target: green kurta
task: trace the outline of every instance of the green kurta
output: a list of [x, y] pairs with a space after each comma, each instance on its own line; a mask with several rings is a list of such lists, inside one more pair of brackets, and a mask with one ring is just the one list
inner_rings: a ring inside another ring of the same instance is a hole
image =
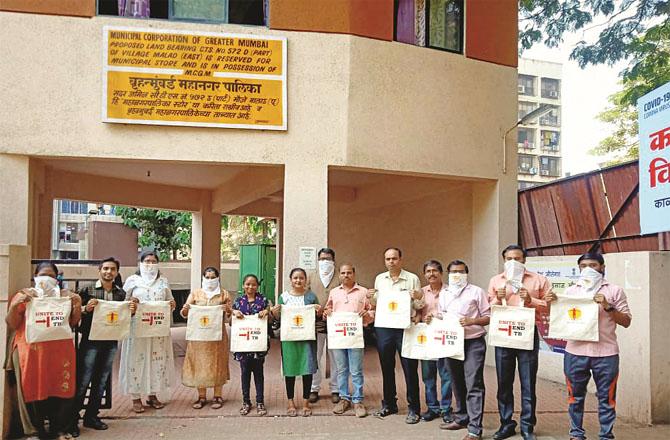
[[[316, 340], [309, 341], [281, 341], [282, 353], [282, 367], [284, 376], [292, 377], [313, 374], [317, 371]], [[318, 304], [318, 300], [316, 296], [313, 292], [309, 291], [303, 296], [294, 296], [286, 292], [280, 295], [278, 303], [282, 305], [296, 306], [305, 305]]]

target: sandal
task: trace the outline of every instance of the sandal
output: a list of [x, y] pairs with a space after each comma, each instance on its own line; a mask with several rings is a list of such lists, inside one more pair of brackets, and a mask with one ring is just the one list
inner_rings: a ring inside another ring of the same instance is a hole
[[260, 416], [264, 416], [268, 413], [266, 408], [265, 407], [264, 403], [257, 403], [257, 414]]
[[151, 407], [155, 409], [160, 409], [164, 408], [165, 405], [161, 402], [154, 396], [152, 397], [150, 396], [146, 403]]
[[243, 404], [240, 410], [239, 411], [240, 415], [245, 416], [251, 411], [251, 404], [247, 403], [243, 403]]
[[207, 401], [205, 398], [200, 398], [195, 402], [193, 403], [192, 408], [195, 409], [201, 409], [206, 405]]
[[213, 399], [211, 407], [213, 409], [218, 409], [222, 407], [224, 403], [224, 400], [219, 396], [215, 396]]
[[142, 413], [146, 410], [145, 409], [140, 399], [136, 400], [133, 400], [133, 403], [132, 408], [135, 413]]
[[312, 415], [312, 409], [308, 407], [303, 407], [302, 416], [304, 417], [308, 417]]
[[296, 417], [297, 415], [297, 411], [295, 407], [293, 406], [291, 406], [287, 408], [287, 415], [290, 417]]

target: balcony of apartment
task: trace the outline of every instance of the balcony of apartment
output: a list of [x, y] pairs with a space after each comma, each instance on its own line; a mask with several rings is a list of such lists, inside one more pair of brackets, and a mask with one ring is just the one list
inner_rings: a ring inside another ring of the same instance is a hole
[[556, 154], [560, 154], [560, 132], [546, 130], [542, 130], [540, 138], [541, 138], [541, 147], [542, 153]]
[[532, 152], [536, 147], [535, 139], [536, 137], [536, 130], [529, 128], [520, 127], [517, 131], [518, 149], [519, 152]]
[[538, 174], [538, 170], [536, 166], [534, 156], [519, 154], [518, 159], [518, 174], [521, 175], [533, 176]]
[[560, 115], [560, 110], [557, 108], [553, 108], [550, 112], [539, 118], [539, 122], [541, 126], [560, 127], [561, 122]]
[[536, 85], [537, 77], [529, 75], [519, 74], [518, 77], [518, 95], [521, 96], [536, 97]]
[[543, 177], [556, 178], [561, 177], [561, 159], [557, 157], [541, 156], [539, 159], [540, 166], [539, 171], [539, 175]]
[[560, 98], [560, 80], [551, 78], [541, 78], [541, 98], [556, 100]]
[[[525, 101], [518, 101], [518, 119], [520, 120], [524, 118], [528, 114], [537, 108], [539, 104]], [[538, 120], [533, 119], [523, 124], [526, 125], [536, 125]]]

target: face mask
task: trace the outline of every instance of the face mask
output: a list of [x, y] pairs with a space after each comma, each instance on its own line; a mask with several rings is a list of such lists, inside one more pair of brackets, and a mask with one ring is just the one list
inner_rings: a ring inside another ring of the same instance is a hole
[[58, 283], [56, 279], [49, 276], [35, 276], [34, 279], [35, 284], [35, 288], [38, 293], [38, 297], [45, 297], [60, 296], [60, 289], [58, 289]]
[[508, 283], [512, 288], [515, 293], [522, 287], [522, 282], [523, 276], [525, 272], [525, 265], [519, 261], [513, 260], [507, 260], [504, 265], [505, 277]]
[[203, 290], [208, 291], [214, 291], [219, 288], [219, 278], [208, 279], [208, 278], [203, 277], [202, 280], [202, 286]]
[[318, 260], [319, 270], [319, 274], [322, 284], [326, 287], [329, 285], [334, 275], [335, 265], [334, 261], [328, 260]]
[[156, 278], [158, 273], [158, 265], [154, 263], [140, 263], [140, 274], [142, 278], [145, 282], [149, 283], [153, 282]]
[[450, 290], [453, 288], [460, 290], [466, 286], [467, 282], [468, 275], [463, 273], [448, 273], [448, 281]]
[[603, 279], [603, 275], [599, 272], [589, 267], [585, 267], [580, 273], [580, 277], [577, 284], [585, 289], [587, 293], [591, 294], [595, 294], [600, 288], [602, 284]]

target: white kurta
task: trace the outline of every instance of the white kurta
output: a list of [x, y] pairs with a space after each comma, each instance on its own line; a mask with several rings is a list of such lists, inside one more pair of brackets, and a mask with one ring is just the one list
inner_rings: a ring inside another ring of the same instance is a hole
[[[119, 375], [120, 388], [124, 394], [139, 395], [151, 395], [160, 394], [159, 399], [166, 400], [170, 399], [175, 377], [174, 357], [171, 337], [134, 338], [135, 317], [133, 317], [129, 337], [122, 342]], [[139, 275], [132, 275], [125, 281], [124, 288], [127, 295], [126, 299], [132, 297], [137, 298], [140, 302], [151, 301], [168, 301], [174, 299], [167, 279], [161, 276], [148, 285]]]

